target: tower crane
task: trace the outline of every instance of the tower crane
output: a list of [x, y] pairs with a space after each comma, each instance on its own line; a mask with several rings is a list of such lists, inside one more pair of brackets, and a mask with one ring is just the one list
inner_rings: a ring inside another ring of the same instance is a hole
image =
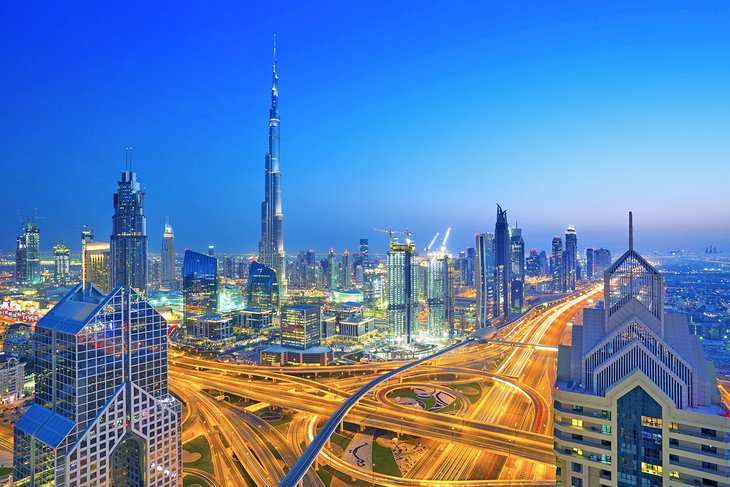
[[412, 233], [407, 229], [404, 231], [394, 230], [391, 225], [386, 231], [386, 229], [374, 228], [372, 229], [375, 231], [381, 232], [389, 234], [389, 242], [392, 243], [393, 239], [393, 234], [402, 234], [406, 236], [407, 243], [410, 243]]
[[446, 251], [446, 244], [450, 235], [451, 229], [449, 226], [443, 238], [441, 245], [441, 251], [444, 252]]
[[428, 254], [436, 241], [438, 238], [440, 234], [440, 232], [436, 232], [436, 233], [433, 238], [425, 249], [427, 251], [424, 253]]

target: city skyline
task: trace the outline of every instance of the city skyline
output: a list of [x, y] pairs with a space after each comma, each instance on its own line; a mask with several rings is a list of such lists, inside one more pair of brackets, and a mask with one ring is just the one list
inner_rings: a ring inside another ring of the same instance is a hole
[[[134, 168], [147, 189], [148, 233], [158, 242], [168, 215], [181, 247], [203, 249], [211, 243], [224, 252], [256, 253], [260, 198], [260, 162], [263, 154], [272, 33], [278, 33], [282, 101], [286, 112], [284, 189], [287, 193], [287, 247], [291, 256], [301, 249], [356, 248], [359, 238], [368, 237], [375, 252], [384, 253], [388, 242], [372, 233], [372, 227], [410, 228], [420, 248], [437, 228], [452, 226], [451, 249], [472, 247], [474, 235], [492, 229], [494, 204], [499, 202], [523, 228], [526, 248], [548, 249], [551, 238], [574, 224], [585, 247], [620, 249], [621, 214], [632, 207], [642, 230], [642, 251], [688, 248], [699, 251], [710, 244], [726, 250], [730, 237], [727, 212], [713, 212], [730, 204], [722, 187], [730, 167], [725, 160], [728, 69], [722, 61], [730, 48], [723, 30], [730, 13], [726, 7], [673, 9], [656, 4], [640, 7], [566, 7], [518, 14], [510, 8], [471, 6], [466, 13], [393, 6], [385, 16], [383, 7], [331, 6], [329, 15], [302, 29], [300, 7], [291, 6], [271, 20], [266, 9], [246, 11], [251, 29], [241, 29], [234, 19], [244, 14], [231, 5], [214, 15], [188, 6], [170, 13], [153, 5], [130, 21], [126, 10], [101, 12], [81, 7], [58, 24], [53, 6], [37, 12], [5, 5], [8, 16], [22, 20], [1, 34], [10, 54], [4, 64], [15, 75], [1, 81], [7, 95], [0, 155], [7, 167], [35, 167], [31, 181], [26, 171], [10, 171], [7, 198], [13, 205], [3, 215], [0, 249], [12, 250], [18, 225], [15, 209], [41, 215], [42, 253], [62, 240], [72, 243], [85, 223], [102, 239], [111, 234], [108, 194], [123, 167], [122, 148], [134, 146]], [[636, 181], [602, 197], [601, 175], [632, 170]], [[394, 213], [387, 201], [407, 183], [416, 188]], [[484, 184], [497, 177], [506, 182], [483, 191]], [[131, 39], [138, 30], [149, 32], [142, 40]], [[29, 39], [29, 32], [46, 32], [45, 37]], [[106, 37], [107, 30], [119, 33], [115, 41]], [[556, 199], [554, 185], [567, 190]], [[36, 186], [54, 188], [43, 192], [28, 190]], [[378, 20], [369, 28], [362, 18]], [[407, 29], [399, 25], [410, 14]], [[156, 21], [162, 29], [148, 29]]]

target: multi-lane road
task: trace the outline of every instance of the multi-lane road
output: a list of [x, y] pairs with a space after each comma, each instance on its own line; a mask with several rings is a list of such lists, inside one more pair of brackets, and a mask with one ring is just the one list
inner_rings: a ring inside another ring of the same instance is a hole
[[[545, 485], [554, 479], [554, 458], [552, 452], [552, 391], [556, 370], [555, 346], [561, 342], [570, 321], [599, 289], [591, 289], [549, 305], [540, 306], [522, 318], [499, 330], [495, 338], [508, 342], [531, 344], [537, 347], [511, 346], [504, 343], [465, 343], [425, 363], [404, 368], [405, 361], [318, 367], [276, 368], [213, 362], [185, 355], [171, 357], [170, 372], [171, 386], [187, 405], [185, 429], [199, 428], [209, 438], [218, 485], [274, 485], [279, 484], [316, 437], [317, 430], [344, 404], [342, 417], [335, 418], [330, 425], [355, 424], [361, 429], [374, 428], [425, 439], [437, 445], [402, 478], [372, 470], [372, 465], [361, 467], [348, 463], [327, 448], [314, 448], [313, 462], [326, 464], [350, 478], [386, 485], [488, 485], [515, 484]], [[430, 384], [447, 387], [455, 381], [481, 384], [483, 392], [479, 400], [450, 414], [412, 409], [382, 398], [398, 384]], [[214, 398], [209, 390], [237, 395], [286, 412], [293, 418], [286, 426], [274, 427], [254, 413]], [[313, 468], [304, 468], [303, 485], [319, 486], [324, 484]], [[353, 394], [372, 381], [372, 386], [354, 401]]]

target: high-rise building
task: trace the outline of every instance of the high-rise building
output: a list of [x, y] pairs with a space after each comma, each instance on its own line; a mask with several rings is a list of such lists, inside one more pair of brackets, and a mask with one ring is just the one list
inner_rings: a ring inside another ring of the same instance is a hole
[[326, 286], [330, 291], [338, 287], [339, 265], [338, 265], [334, 249], [331, 248], [328, 254], [326, 264]]
[[34, 286], [40, 283], [41, 279], [40, 273], [41, 269], [40, 262], [40, 230], [34, 223], [28, 221], [23, 225], [21, 233], [17, 238], [15, 270], [15, 280], [19, 285], [26, 286]]
[[495, 292], [494, 281], [495, 277], [494, 260], [494, 238], [492, 233], [485, 233], [476, 235], [476, 270], [475, 277], [477, 292], [477, 323], [480, 328], [487, 327], [490, 323], [494, 316], [495, 306]]
[[80, 283], [38, 322], [34, 337], [35, 363], [35, 401], [14, 426], [14, 485], [22, 487], [43, 486], [83, 486], [90, 485], [171, 487], [181, 485], [182, 468], [181, 425], [181, 406], [168, 390], [168, 329], [166, 321], [142, 296], [128, 286], [118, 287], [108, 296], [89, 283], [85, 289]]
[[189, 250], [185, 250], [183, 262], [183, 298], [184, 322], [187, 328], [188, 320], [194, 317], [216, 312], [218, 308], [219, 298], [219, 289], [218, 262], [216, 258], [205, 254]]
[[173, 230], [168, 221], [164, 228], [161, 252], [161, 290], [177, 290], [175, 257], [174, 234]]
[[536, 249], [531, 249], [529, 255], [526, 259], [526, 275], [530, 277], [540, 277], [542, 274], [542, 266], [540, 261], [540, 257]]
[[566, 291], [572, 291], [576, 289], [577, 268], [578, 264], [577, 259], [577, 235], [574, 227], [571, 225], [566, 229], [565, 240], [565, 249], [564, 258], [565, 276], [564, 276]]
[[255, 261], [251, 263], [249, 272], [247, 294], [247, 308], [251, 309], [278, 310], [280, 299], [278, 281], [275, 270]]
[[408, 240], [404, 243], [400, 243], [396, 240], [391, 240], [387, 258], [387, 318], [390, 337], [394, 342], [406, 345], [411, 343], [412, 335], [418, 331], [418, 283], [419, 269], [415, 257], [416, 246]]
[[494, 261], [495, 277], [494, 282], [495, 294], [495, 304], [494, 317], [502, 316], [509, 317], [511, 310], [511, 292], [510, 290], [512, 269], [511, 258], [510, 229], [507, 220], [507, 213], [497, 204], [497, 220], [495, 225], [494, 242]]
[[147, 246], [146, 219], [144, 211], [144, 193], [137, 179], [137, 174], [129, 170], [125, 170], [122, 174], [113, 200], [114, 212], [112, 219], [112, 234], [110, 240], [111, 274], [111, 288], [128, 285], [144, 294], [147, 288]]
[[320, 346], [320, 332], [321, 324], [320, 307], [315, 305], [301, 304], [296, 304], [282, 307], [281, 328], [281, 342], [282, 346], [304, 350]]
[[511, 285], [511, 302], [512, 310], [516, 312], [521, 312], [525, 306], [524, 297], [525, 265], [525, 249], [524, 242], [520, 228], [516, 228], [512, 229], [510, 242], [511, 246], [511, 272], [512, 276]]
[[608, 249], [599, 248], [599, 249], [594, 250], [594, 275], [601, 276], [610, 265], [612, 260], [611, 253]]
[[450, 323], [453, 310], [452, 307], [450, 275], [449, 271], [450, 263], [449, 255], [445, 252], [433, 252], [429, 254], [426, 271], [426, 300], [428, 307], [428, 330], [430, 337], [438, 339], [444, 339], [448, 337], [450, 330]]
[[368, 269], [370, 265], [369, 254], [369, 239], [360, 239], [360, 244], [359, 248], [360, 260], [364, 270]]
[[594, 249], [589, 247], [586, 251], [586, 268], [585, 273], [588, 280], [592, 279], [594, 274]]
[[476, 249], [471, 247], [466, 249], [465, 261], [465, 265], [462, 269], [462, 281], [464, 286], [471, 287], [473, 288], [475, 285], [475, 271]]
[[262, 203], [261, 226], [261, 239], [259, 245], [259, 262], [274, 270], [278, 281], [278, 287], [282, 295], [286, 296], [286, 256], [284, 248], [282, 197], [280, 163], [280, 124], [276, 45], [274, 41], [271, 103], [269, 114], [268, 149], [265, 158], [265, 197]]
[[563, 255], [562, 240], [560, 236], [555, 236], [552, 240], [551, 271], [553, 292], [560, 293], [565, 292]]
[[689, 334], [687, 316], [663, 312], [664, 289], [662, 275], [634, 250], [630, 223], [629, 250], [607, 269], [604, 278], [604, 300], [597, 307], [584, 309], [582, 323], [572, 327], [572, 346], [559, 346], [557, 379], [554, 395], [554, 449], [557, 459], [557, 482], [563, 485], [627, 486], [698, 485], [726, 486], [730, 484], [730, 417], [720, 399], [716, 377], [711, 363], [705, 359], [700, 338]]
[[56, 284], [63, 285], [68, 283], [70, 279], [70, 249], [62, 243], [56, 245], [53, 247], [54, 255], [54, 281]]
[[82, 280], [84, 284], [92, 283], [104, 293], [109, 293], [111, 290], [111, 271], [110, 244], [107, 242], [97, 242], [93, 241], [93, 234], [82, 234]]
[[344, 289], [350, 289], [352, 286], [351, 278], [352, 280], [352, 264], [349, 251], [346, 248], [343, 253], [342, 260], [341, 272], [340, 287]]

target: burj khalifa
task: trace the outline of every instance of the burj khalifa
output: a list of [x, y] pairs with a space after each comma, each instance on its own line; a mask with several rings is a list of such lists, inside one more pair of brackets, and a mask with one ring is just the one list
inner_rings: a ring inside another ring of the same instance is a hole
[[259, 261], [276, 271], [280, 292], [283, 296], [286, 292], [286, 257], [283, 238], [283, 219], [281, 195], [281, 178], [279, 158], [280, 152], [280, 126], [278, 102], [278, 84], [276, 50], [276, 41], [274, 37], [273, 64], [273, 73], [271, 103], [269, 114], [269, 126], [268, 149], [265, 159], [265, 197], [262, 203], [261, 228], [261, 239], [259, 243]]

